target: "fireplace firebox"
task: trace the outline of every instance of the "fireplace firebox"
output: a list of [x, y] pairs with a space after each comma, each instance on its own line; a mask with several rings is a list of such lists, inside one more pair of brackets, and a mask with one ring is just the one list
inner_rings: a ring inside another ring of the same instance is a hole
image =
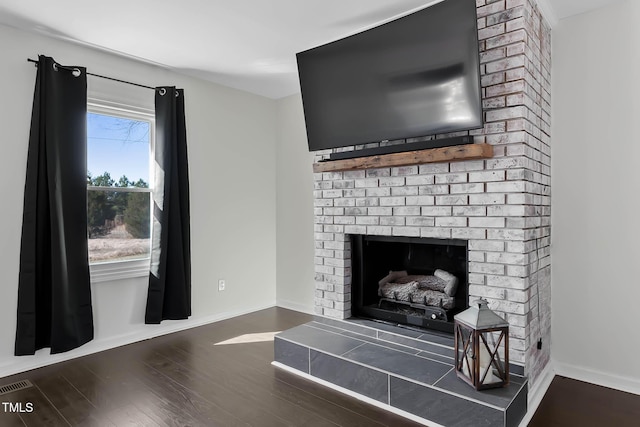
[[390, 322], [401, 325], [415, 326], [453, 334], [453, 315], [468, 308], [468, 273], [467, 240], [359, 235], [352, 235], [352, 314], [356, 317], [361, 317]]

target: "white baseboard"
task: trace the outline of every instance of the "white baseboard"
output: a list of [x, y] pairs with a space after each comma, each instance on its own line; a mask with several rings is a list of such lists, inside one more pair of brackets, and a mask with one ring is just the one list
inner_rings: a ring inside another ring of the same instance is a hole
[[587, 368], [554, 361], [555, 370], [557, 375], [559, 375], [577, 380], [586, 382], [626, 392], [638, 395], [640, 395], [640, 379], [636, 378], [630, 378], [624, 377]]
[[525, 427], [529, 424], [546, 393], [555, 375], [555, 370], [551, 361], [541, 373], [537, 382], [529, 391], [528, 395], [527, 412], [520, 423], [520, 427]]
[[36, 355], [15, 357], [13, 361], [0, 365], [0, 378], [76, 358], [121, 346], [204, 325], [251, 313], [276, 306], [274, 300], [272, 302], [242, 309], [230, 311], [213, 315], [200, 317], [177, 321], [165, 321], [159, 325], [140, 325], [140, 329], [131, 333], [100, 339], [94, 340], [77, 349], [64, 353], [52, 355], [48, 354], [49, 348], [38, 351]]
[[277, 299], [276, 305], [279, 307], [296, 311], [312, 315], [314, 315], [314, 307], [310, 305], [302, 304], [292, 301], [280, 299]]

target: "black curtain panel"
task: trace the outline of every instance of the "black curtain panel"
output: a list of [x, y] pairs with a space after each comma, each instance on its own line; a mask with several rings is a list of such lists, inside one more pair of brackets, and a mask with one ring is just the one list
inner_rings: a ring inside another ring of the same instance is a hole
[[86, 70], [81, 67], [68, 67], [59, 65], [51, 57], [39, 56], [28, 150], [21, 244], [15, 355], [33, 355], [37, 349], [51, 347], [51, 354], [64, 352], [79, 347], [94, 338], [88, 258], [86, 187], [87, 174], [86, 159], [86, 119], [87, 89]]
[[170, 319], [174, 320], [185, 319], [191, 315], [190, 223], [188, 170], [184, 102], [184, 91], [173, 87], [162, 87], [156, 89], [155, 102], [156, 113], [155, 174], [153, 192], [153, 225], [149, 285], [145, 320], [146, 324], [157, 324], [164, 320]]

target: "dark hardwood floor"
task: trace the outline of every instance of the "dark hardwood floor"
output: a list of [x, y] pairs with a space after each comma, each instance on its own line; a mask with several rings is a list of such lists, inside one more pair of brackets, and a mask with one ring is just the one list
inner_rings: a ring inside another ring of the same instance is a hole
[[413, 426], [417, 424], [277, 369], [270, 364], [273, 359], [273, 340], [252, 342], [229, 344], [215, 344], [244, 335], [281, 331], [309, 321], [311, 316], [283, 309], [274, 308], [91, 355], [6, 378], [0, 379], [0, 386], [24, 379], [30, 380], [34, 387], [0, 396], [2, 402], [32, 402], [34, 412], [6, 413], [0, 407], [0, 426], [170, 426], [363, 426]]
[[556, 376], [528, 426], [533, 427], [578, 426], [585, 427], [640, 427], [640, 396], [563, 377]]
[[[33, 383], [33, 387], [1, 396], [0, 426], [258, 426], [332, 426], [392, 427], [417, 426], [415, 423], [273, 367], [273, 342], [266, 337], [246, 335], [281, 331], [308, 321], [311, 316], [279, 308], [274, 308], [205, 326], [133, 344], [1, 379], [0, 386], [26, 379]], [[530, 426], [638, 426], [640, 418], [640, 397], [556, 377]], [[10, 402], [22, 404], [22, 413], [5, 412]], [[245, 335], [245, 342], [221, 343]], [[33, 412], [27, 412], [27, 403], [33, 404]]]

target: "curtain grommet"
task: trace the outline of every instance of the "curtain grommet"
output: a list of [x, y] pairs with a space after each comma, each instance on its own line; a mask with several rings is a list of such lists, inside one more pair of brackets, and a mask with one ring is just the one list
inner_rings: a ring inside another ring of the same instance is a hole
[[166, 93], [167, 92], [165, 88], [160, 88], [159, 90], [159, 94], [162, 96], [164, 96]]
[[82, 73], [80, 69], [78, 68], [74, 68], [72, 72], [72, 75], [75, 77], [80, 77], [80, 76]]

